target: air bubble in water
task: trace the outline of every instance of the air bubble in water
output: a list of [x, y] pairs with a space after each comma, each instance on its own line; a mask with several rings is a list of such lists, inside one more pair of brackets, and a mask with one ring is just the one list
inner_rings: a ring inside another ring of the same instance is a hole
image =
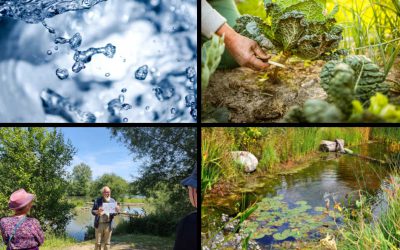
[[128, 89], [125, 88], [121, 89], [122, 94], [123, 93], [126, 93], [128, 91], [126, 90]]
[[144, 65], [140, 67], [136, 70], [135, 74], [135, 78], [138, 80], [143, 80], [147, 77], [148, 71], [148, 66], [146, 65]]
[[108, 77], [110, 76], [110, 73], [106, 73], [105, 76]]
[[56, 71], [56, 76], [57, 74], [58, 78], [62, 80], [68, 78], [69, 74], [67, 69], [63, 69], [59, 68]]
[[47, 55], [52, 55], [52, 51], [50, 50], [48, 50], [47, 53]]
[[128, 118], [124, 117], [126, 118], [123, 118], [123, 122], [126, 123], [128, 122]]

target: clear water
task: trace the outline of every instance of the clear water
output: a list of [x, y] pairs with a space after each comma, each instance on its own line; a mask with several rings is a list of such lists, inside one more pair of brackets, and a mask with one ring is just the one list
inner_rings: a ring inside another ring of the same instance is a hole
[[[191, 0], [160, 1], [156, 0], [144, 1], [121, 0], [45, 1], [26, 0], [12, 1], [0, 0], [0, 46], [4, 49], [0, 50], [0, 121], [5, 122], [104, 122], [194, 122], [197, 117], [197, 78], [196, 74], [197, 44], [197, 1]], [[44, 102], [43, 97], [48, 98], [56, 93], [55, 102]], [[138, 78], [135, 73], [144, 65], [147, 69], [141, 71]], [[124, 95], [124, 100], [120, 101], [120, 94]], [[126, 90], [121, 94], [121, 88]]]

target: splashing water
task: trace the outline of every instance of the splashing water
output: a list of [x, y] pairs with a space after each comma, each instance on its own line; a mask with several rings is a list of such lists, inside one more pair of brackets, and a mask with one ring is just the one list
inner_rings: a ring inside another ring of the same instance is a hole
[[[150, 1], [129, 0], [111, 1], [101, 1], [19, 0], [11, 1], [0, 0], [0, 46], [5, 49], [0, 52], [0, 81], [5, 88], [0, 95], [0, 120], [7, 122], [41, 122], [45, 121], [58, 122], [83, 122], [87, 121], [108, 122], [157, 122], [172, 121], [171, 114], [175, 117], [173, 121], [182, 122], [194, 122], [197, 118], [197, 97], [196, 66], [187, 65], [196, 65], [197, 35], [196, 0]], [[8, 17], [39, 25], [30, 25], [4, 18]], [[67, 68], [76, 73], [70, 78]], [[44, 97], [50, 95], [48, 90], [55, 92], [50, 99]], [[116, 91], [123, 94], [123, 99], [115, 95]], [[52, 98], [63, 101], [51, 103]], [[97, 56], [92, 60], [95, 54], [102, 54], [106, 57]], [[63, 97], [68, 96], [73, 102]], [[47, 50], [52, 55], [46, 55]], [[138, 70], [139, 77], [135, 77]], [[14, 109], [15, 105], [21, 108]], [[60, 80], [66, 81], [64, 85]]]
[[107, 0], [64, 0], [60, 1], [48, 0], [24, 0], [20, 1], [16, 0], [0, 0], [0, 16], [7, 16], [15, 19], [22, 20], [28, 23], [37, 23], [45, 20], [45, 18], [50, 18], [68, 11], [74, 11], [78, 10], [87, 9], [93, 6], [98, 3], [102, 2]]
[[92, 113], [88, 112], [84, 112], [77, 108], [68, 99], [49, 89], [44, 89], [40, 95], [44, 109], [47, 114], [63, 116], [62, 117], [66, 120], [70, 122], [74, 122], [93, 123], [96, 121], [96, 117]]

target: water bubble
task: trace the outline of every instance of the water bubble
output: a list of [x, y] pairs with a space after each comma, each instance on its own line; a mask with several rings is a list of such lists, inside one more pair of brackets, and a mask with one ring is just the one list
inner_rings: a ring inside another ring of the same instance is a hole
[[122, 94], [123, 93], [126, 93], [128, 91], [126, 90], [128, 89], [125, 88], [121, 89]]
[[150, 108], [150, 106], [146, 106], [145, 109], [147, 112]]
[[194, 68], [195, 67], [190, 66], [192, 67], [188, 67], [186, 70], [186, 74], [187, 78], [191, 80], [192, 79], [196, 77], [196, 72]]
[[115, 51], [115, 46], [111, 45], [112, 44], [108, 44], [104, 47], [96, 48], [90, 48], [85, 51], [81, 51], [77, 50], [74, 55], [75, 64], [73, 66], [73, 71], [76, 73], [85, 68], [84, 64], [90, 62], [93, 55], [101, 53], [110, 58], [114, 57]]
[[135, 74], [135, 78], [138, 80], [144, 80], [146, 77], [148, 73], [148, 66], [146, 65], [144, 65], [140, 67], [136, 70]]
[[124, 117], [126, 118], [123, 118], [123, 122], [126, 123], [128, 122], [128, 118]]
[[173, 115], [177, 113], [175, 112], [177, 112], [175, 108], [171, 108], [170, 112], [172, 113], [170, 114], [174, 114]]
[[106, 47], [100, 48], [97, 50], [102, 53], [106, 56], [110, 58], [112, 58], [114, 55], [116, 51], [116, 47], [109, 43], [105, 46]]
[[52, 51], [50, 50], [48, 50], [47, 53], [47, 55], [52, 55]]
[[191, 107], [193, 103], [196, 103], [196, 99], [194, 95], [192, 94], [188, 95], [185, 97], [185, 103], [186, 107]]
[[56, 71], [56, 76], [57, 74], [58, 78], [62, 80], [68, 78], [69, 74], [67, 69], [63, 69], [59, 68]]
[[54, 49], [55, 50], [57, 51], [58, 50], [58, 46], [55, 46]]
[[108, 77], [110, 76], [110, 73], [106, 73], [105, 76]]

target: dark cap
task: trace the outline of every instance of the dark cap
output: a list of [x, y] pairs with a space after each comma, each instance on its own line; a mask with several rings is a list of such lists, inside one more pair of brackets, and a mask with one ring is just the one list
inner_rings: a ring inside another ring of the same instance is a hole
[[189, 186], [190, 186], [197, 189], [197, 167], [195, 167], [192, 173], [189, 177], [186, 178], [181, 181], [181, 184], [186, 187]]

